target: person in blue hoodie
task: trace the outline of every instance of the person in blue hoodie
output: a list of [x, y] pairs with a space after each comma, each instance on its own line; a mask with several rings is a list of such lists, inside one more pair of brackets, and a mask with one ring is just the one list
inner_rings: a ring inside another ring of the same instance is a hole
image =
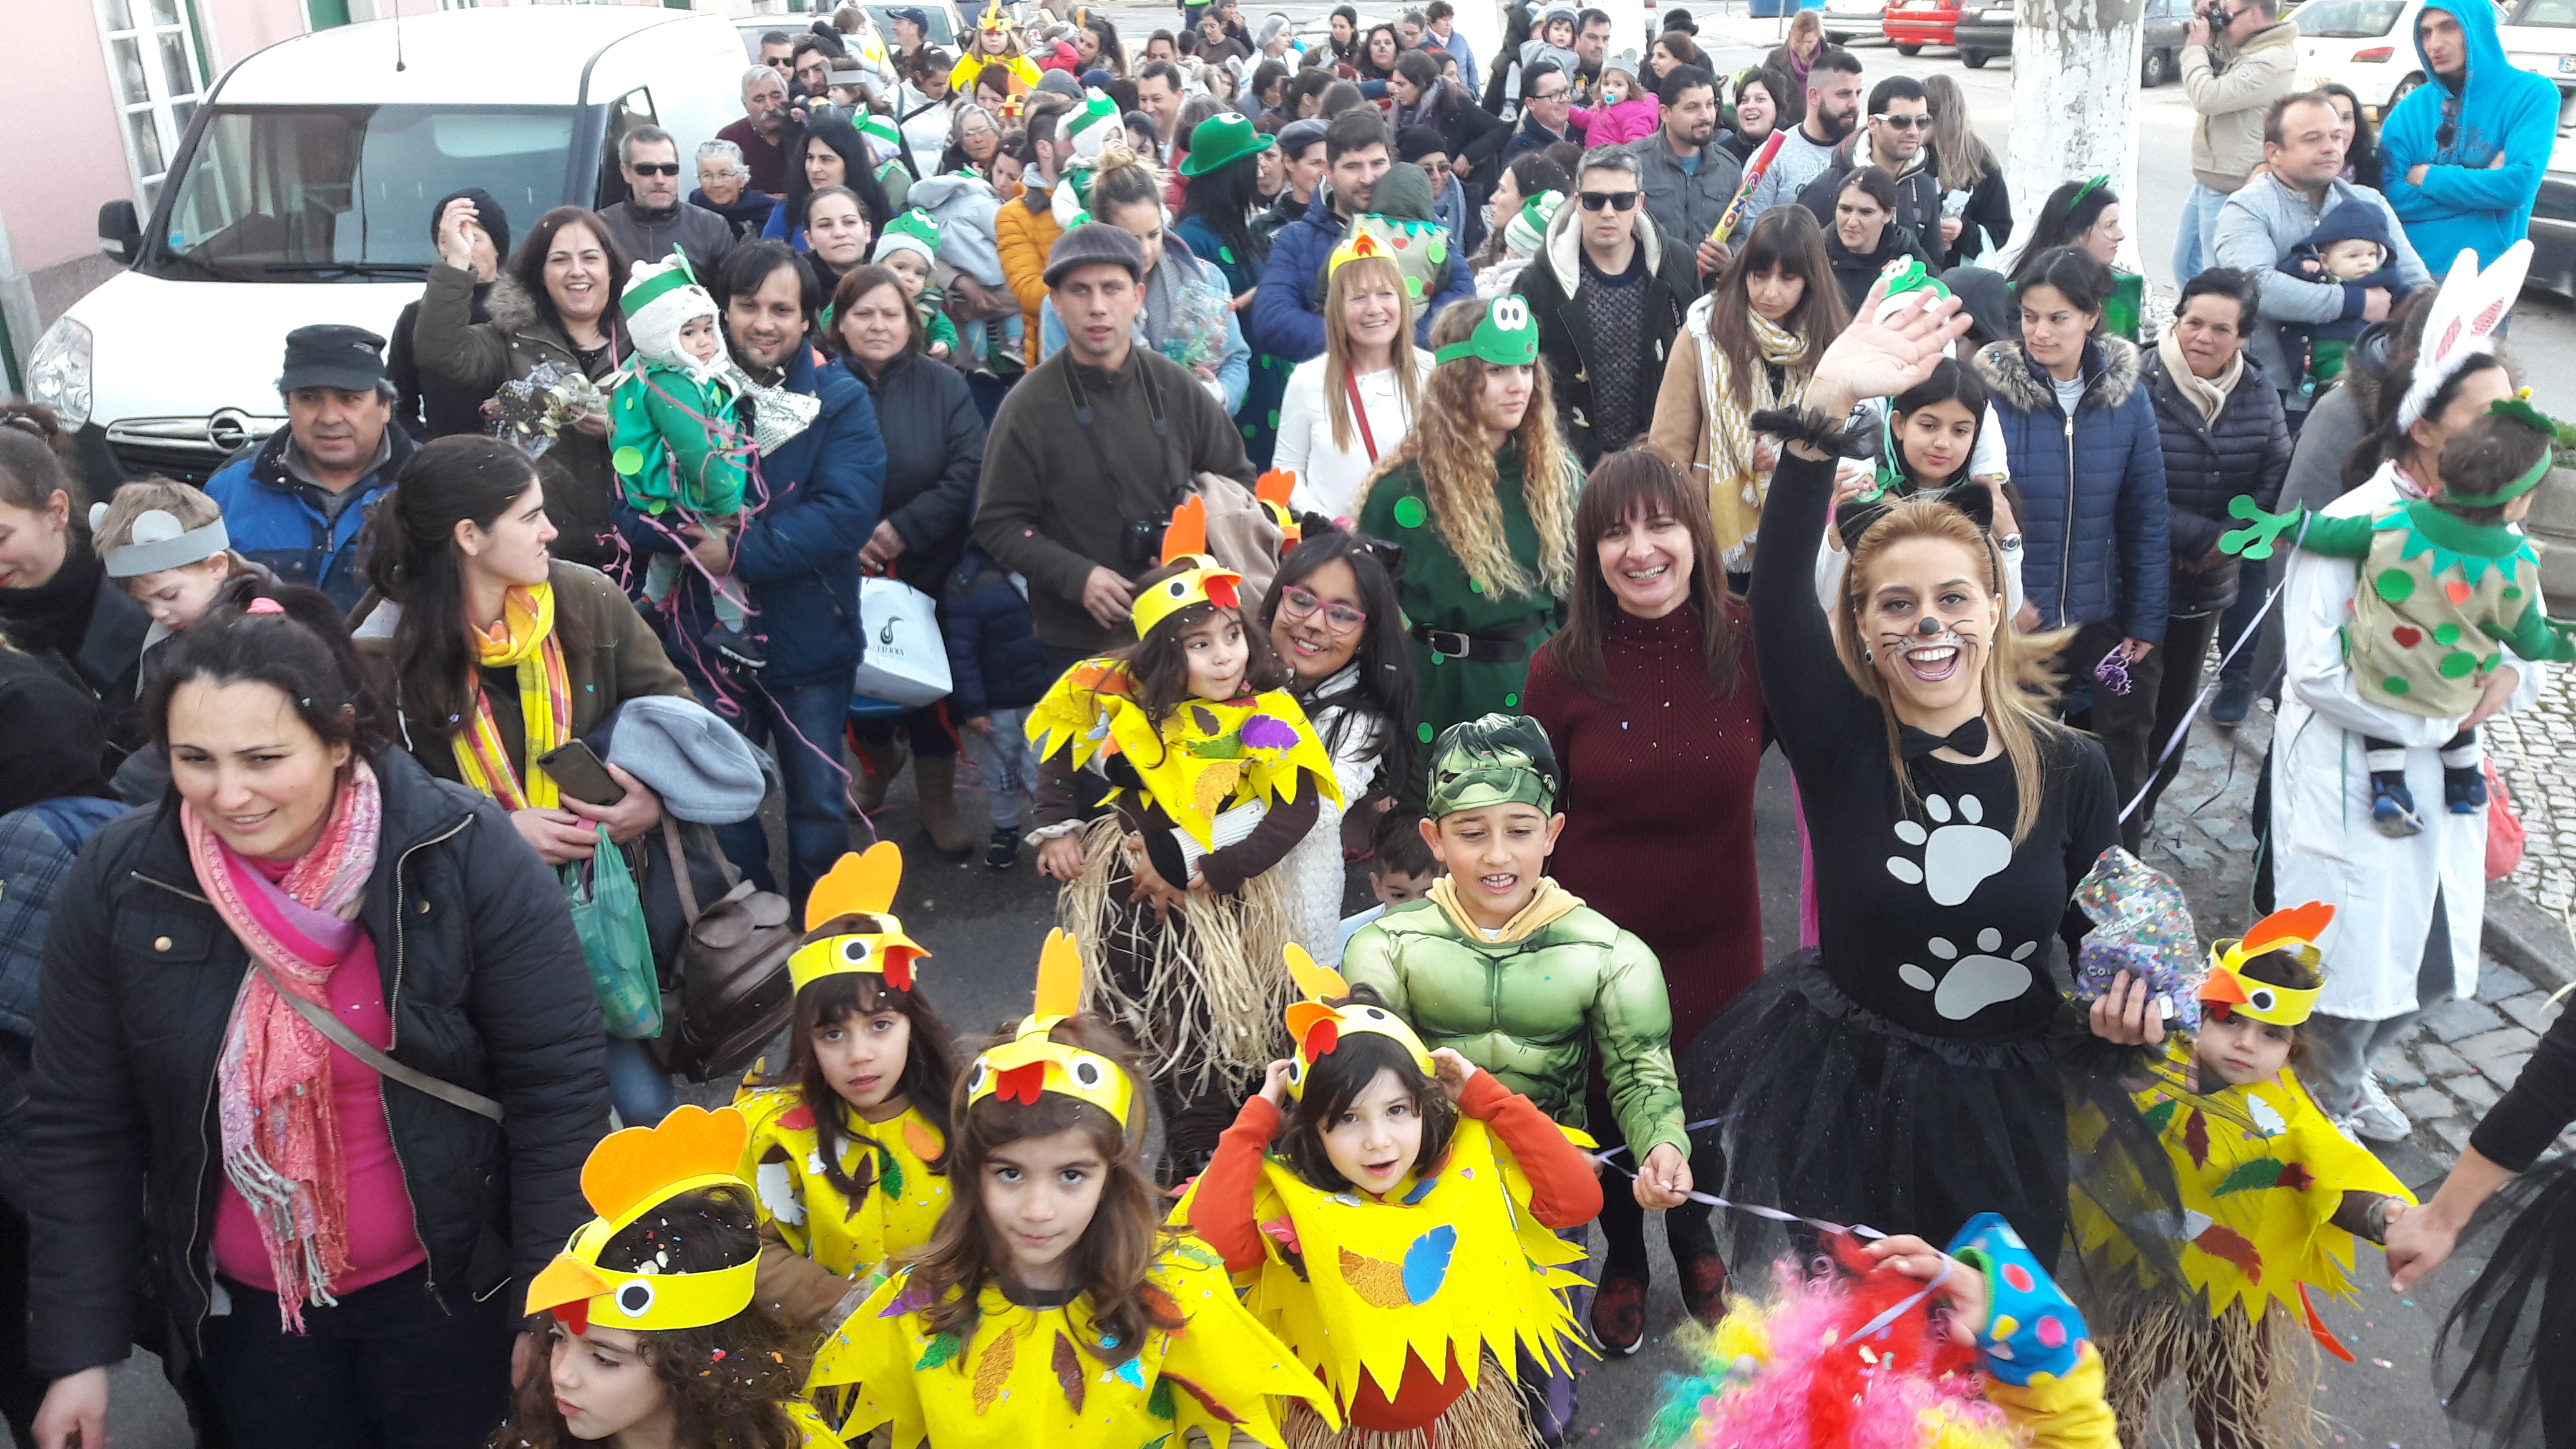
[[[864, 648], [858, 608], [859, 554], [879, 522], [888, 456], [869, 391], [843, 368], [820, 366], [809, 337], [824, 299], [814, 273], [780, 241], [740, 244], [720, 264], [713, 289], [732, 356], [754, 384], [743, 403], [758, 451], [743, 513], [730, 536], [647, 516], [614, 495], [615, 524], [634, 551], [651, 554], [689, 553], [694, 559], [665, 604], [664, 647], [702, 701], [777, 759], [784, 794], [791, 908], [800, 919], [806, 894], [850, 844], [841, 743], [853, 675]], [[710, 576], [729, 575], [745, 587], [752, 616], [749, 625], [769, 660], [755, 676], [698, 645], [714, 625]], [[757, 816], [713, 830], [739, 871], [763, 889], [774, 889], [763, 826]]]
[[2427, 80], [2390, 110], [2379, 134], [2384, 191], [2416, 252], [2440, 271], [2462, 250], [2474, 250], [2483, 268], [2524, 235], [2555, 140], [2560, 93], [2550, 79], [2516, 68], [2505, 55], [2491, 6], [2457, 0], [2427, 0], [2416, 22], [2415, 45]]
[[[2307, 239], [2285, 256], [2275, 270], [2299, 280], [2386, 289], [2393, 298], [2402, 298], [2410, 289], [2400, 269], [2385, 211], [2369, 206], [2342, 206], [2326, 214]], [[2285, 367], [2285, 390], [2295, 389], [2302, 408], [2340, 373], [2345, 350], [2372, 324], [2355, 317], [2324, 323], [2280, 322], [2276, 328]]]

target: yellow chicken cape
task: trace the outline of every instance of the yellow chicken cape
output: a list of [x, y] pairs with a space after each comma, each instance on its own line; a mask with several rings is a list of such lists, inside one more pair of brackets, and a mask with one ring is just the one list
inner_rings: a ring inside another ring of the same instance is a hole
[[1133, 696], [1134, 682], [1124, 662], [1104, 658], [1085, 661], [1066, 672], [1030, 712], [1026, 733], [1042, 759], [1070, 748], [1070, 765], [1078, 770], [1107, 755], [1123, 755], [1143, 782], [1146, 793], [1203, 848], [1213, 849], [1213, 817], [1233, 805], [1255, 801], [1284, 802], [1295, 799], [1300, 772], [1309, 774], [1326, 799], [1342, 803], [1329, 756], [1301, 708], [1286, 692], [1275, 690], [1230, 703], [1185, 699], [1157, 728]]
[[[2405, 1185], [2372, 1154], [2335, 1129], [2286, 1067], [2272, 1079], [2195, 1096], [2161, 1083], [2134, 1094], [2137, 1105], [2170, 1156], [2179, 1185], [2184, 1217], [2174, 1238], [2185, 1277], [2200, 1291], [2213, 1318], [2237, 1303], [2258, 1323], [2274, 1300], [2298, 1318], [2307, 1316], [2298, 1289], [2303, 1283], [2350, 1301], [2355, 1236], [2330, 1222], [2345, 1191], [2360, 1190], [2416, 1201]], [[2073, 1200], [2073, 1220], [2085, 1250], [2104, 1250], [2114, 1268], [2137, 1260], [2133, 1247], [2080, 1195]], [[2178, 1081], [2189, 1066], [2190, 1046], [2177, 1041], [2165, 1065]]]
[[945, 1144], [937, 1130], [914, 1109], [883, 1123], [854, 1122], [841, 1141], [842, 1174], [858, 1189], [855, 1200], [839, 1192], [823, 1169], [814, 1114], [796, 1088], [743, 1088], [734, 1103], [752, 1123], [740, 1174], [753, 1184], [759, 1213], [791, 1250], [844, 1277], [856, 1279], [881, 1269], [891, 1257], [926, 1244], [950, 1197], [949, 1179], [931, 1172], [925, 1163], [944, 1154]]
[[922, 1319], [928, 1297], [912, 1289], [910, 1268], [891, 1278], [821, 1346], [807, 1389], [858, 1384], [855, 1407], [841, 1432], [856, 1440], [880, 1425], [891, 1426], [892, 1449], [913, 1449], [921, 1444], [1009, 1446], [1013, 1449], [1128, 1449], [1151, 1444], [1180, 1449], [1195, 1428], [1219, 1445], [1235, 1430], [1275, 1449], [1284, 1449], [1273, 1396], [1304, 1398], [1337, 1429], [1339, 1414], [1321, 1385], [1240, 1304], [1216, 1254], [1186, 1238], [1170, 1244], [1149, 1274], [1148, 1294], [1164, 1294], [1186, 1323], [1179, 1332], [1149, 1331], [1135, 1354], [1104, 1362], [1091, 1323], [1087, 1297], [1063, 1307], [1031, 1308], [1013, 1303], [992, 1285], [982, 1290], [971, 1335], [932, 1333]]
[[[1487, 1350], [1508, 1368], [1521, 1350], [1562, 1370], [1568, 1344], [1581, 1345], [1580, 1331], [1556, 1291], [1588, 1282], [1564, 1265], [1583, 1263], [1585, 1251], [1541, 1225], [1530, 1211], [1530, 1182], [1481, 1121], [1461, 1117], [1444, 1161], [1428, 1174], [1411, 1175], [1384, 1199], [1314, 1188], [1280, 1158], [1265, 1159], [1254, 1206], [1268, 1254], [1260, 1267], [1238, 1276], [1250, 1311], [1320, 1377], [1341, 1405], [1352, 1403], [1364, 1372], [1389, 1401], [1401, 1387], [1408, 1356], [1418, 1357], [1435, 1376], [1443, 1375], [1452, 1353], [1472, 1389]], [[1173, 1217], [1185, 1222], [1191, 1203], [1185, 1198]], [[1568, 1135], [1587, 1147], [1591, 1139], [1569, 1129]]]

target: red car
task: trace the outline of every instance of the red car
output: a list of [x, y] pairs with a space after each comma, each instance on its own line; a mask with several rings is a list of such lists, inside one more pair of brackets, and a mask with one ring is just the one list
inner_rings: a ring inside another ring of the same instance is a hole
[[1960, 14], [1959, 0], [1895, 0], [1886, 11], [1882, 24], [1884, 34], [1901, 56], [1915, 56], [1926, 46], [1952, 46], [1955, 42], [1955, 30]]

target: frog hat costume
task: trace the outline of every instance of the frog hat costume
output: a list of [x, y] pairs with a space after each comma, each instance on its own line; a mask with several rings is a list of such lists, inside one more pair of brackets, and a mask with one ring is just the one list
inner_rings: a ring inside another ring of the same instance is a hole
[[[755, 1295], [756, 1253], [735, 1264], [698, 1272], [665, 1271], [667, 1250], [633, 1271], [606, 1267], [599, 1259], [612, 1242], [686, 1193], [738, 1193], [747, 1205], [753, 1191], [734, 1169], [742, 1154], [748, 1126], [738, 1111], [682, 1105], [653, 1127], [629, 1127], [605, 1137], [591, 1152], [580, 1173], [583, 1196], [599, 1215], [576, 1231], [567, 1245], [530, 1284], [524, 1309], [530, 1314], [550, 1313], [576, 1336], [602, 1326], [646, 1334], [715, 1326], [748, 1310]], [[807, 1449], [837, 1449], [842, 1443], [788, 1384], [781, 1383], [778, 1398]], [[735, 1371], [756, 1376], [773, 1370], [747, 1362]], [[646, 1241], [671, 1224], [647, 1228]]]
[[[754, 1183], [763, 1224], [788, 1250], [861, 1287], [873, 1288], [889, 1259], [927, 1243], [951, 1194], [944, 1168], [946, 1137], [914, 1100], [888, 1121], [867, 1121], [835, 1095], [829, 1102], [811, 1102], [793, 1072], [777, 1080], [755, 1065], [734, 1103], [752, 1125], [742, 1159], [742, 1173]], [[900, 848], [882, 840], [863, 853], [847, 853], [811, 890], [806, 911], [806, 936], [788, 960], [791, 984], [798, 996], [817, 984], [841, 976], [873, 977], [895, 992], [915, 989], [917, 963], [929, 956], [889, 911], [901, 879]], [[817, 1106], [838, 1116], [827, 1134], [817, 1116]], [[837, 1161], [825, 1164], [826, 1136]]]
[[[1152, 1443], [1179, 1449], [1196, 1432], [1221, 1445], [1233, 1432], [1284, 1449], [1273, 1398], [1303, 1398], [1338, 1426], [1338, 1414], [1321, 1386], [1240, 1304], [1215, 1255], [1187, 1238], [1165, 1237], [1143, 1293], [1159, 1319], [1181, 1327], [1147, 1329], [1139, 1343], [1120, 1343], [1095, 1325], [1090, 1295], [1027, 1295], [1033, 1303], [1018, 1302], [994, 1280], [975, 1285], [977, 1311], [956, 1331], [937, 1331], [927, 1320], [932, 1290], [914, 1283], [919, 1267], [904, 1267], [878, 1289], [819, 1349], [808, 1391], [857, 1385], [845, 1432], [858, 1437], [885, 1425], [894, 1449], [930, 1444], [1043, 1446], [1047, 1449], [1130, 1449]], [[1118, 1121], [1131, 1153], [1143, 1134], [1140, 1085], [1114, 1060], [1053, 1038], [1053, 1030], [1077, 1009], [1083, 967], [1069, 935], [1051, 931], [1039, 963], [1033, 1009], [1008, 1039], [981, 1054], [968, 1071], [967, 1111], [992, 1110], [992, 1102], [1034, 1105], [1050, 1094], [1081, 1103]], [[980, 1205], [960, 1198], [950, 1211], [981, 1212]]]
[[[1525, 1356], [1558, 1372], [1570, 1371], [1568, 1346], [1588, 1348], [1559, 1290], [1581, 1289], [1584, 1249], [1539, 1221], [1530, 1177], [1493, 1124], [1464, 1111], [1438, 1159], [1420, 1161], [1384, 1196], [1315, 1186], [1277, 1153], [1263, 1155], [1250, 1201], [1264, 1256], [1259, 1265], [1236, 1275], [1248, 1309], [1324, 1382], [1357, 1429], [1383, 1434], [1420, 1430], [1441, 1449], [1515, 1449], [1527, 1441], [1510, 1368]], [[1427, 1078], [1437, 1079], [1430, 1052], [1402, 1017], [1351, 995], [1342, 977], [1293, 945], [1283, 954], [1302, 997], [1284, 1014], [1294, 1047], [1286, 1089], [1300, 1098], [1315, 1064], [1368, 1035], [1392, 1041]], [[1478, 1073], [1492, 1097], [1518, 1106], [1539, 1131], [1587, 1149], [1592, 1139], [1552, 1123]], [[1289, 1423], [1292, 1441], [1321, 1425], [1297, 1415]], [[1195, 1191], [1178, 1212], [1186, 1221], [1200, 1201]], [[1589, 1171], [1582, 1158], [1564, 1153], [1578, 1175]]]

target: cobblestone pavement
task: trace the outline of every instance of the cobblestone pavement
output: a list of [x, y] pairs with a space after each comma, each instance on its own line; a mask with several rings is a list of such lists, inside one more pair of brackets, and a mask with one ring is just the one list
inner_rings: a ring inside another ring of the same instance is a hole
[[2510, 884], [2562, 921], [2569, 919], [2576, 904], [2576, 686], [2568, 669], [2551, 669], [2536, 708], [2492, 720], [2479, 731], [2486, 750], [2498, 766], [2528, 833], [2523, 864], [2508, 879]]

